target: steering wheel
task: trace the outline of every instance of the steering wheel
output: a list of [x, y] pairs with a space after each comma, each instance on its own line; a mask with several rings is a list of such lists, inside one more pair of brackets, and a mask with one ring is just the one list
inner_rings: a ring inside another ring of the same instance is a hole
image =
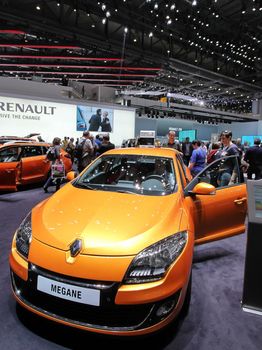
[[151, 174], [153, 175], [148, 175], [143, 181], [143, 182], [148, 180], [153, 179], [157, 180], [161, 182], [163, 182], [164, 179], [163, 178], [161, 175]]

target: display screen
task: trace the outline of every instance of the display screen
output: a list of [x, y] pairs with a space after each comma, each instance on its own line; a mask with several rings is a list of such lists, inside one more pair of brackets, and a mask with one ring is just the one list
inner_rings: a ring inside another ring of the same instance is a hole
[[141, 137], [139, 138], [138, 139], [138, 144], [140, 145], [151, 146], [149, 145], [153, 146], [155, 141], [155, 139], [153, 138], [145, 137]]
[[179, 131], [179, 141], [181, 142], [185, 141], [186, 137], [189, 137], [190, 142], [191, 142], [196, 139], [196, 130], [181, 130], [183, 131]]
[[251, 136], [242, 136], [242, 143], [243, 145], [246, 141], [248, 145], [249, 146], [253, 146], [254, 144], [254, 140], [258, 138], [261, 140], [262, 140], [262, 135], [255, 135]]
[[113, 110], [109, 108], [101, 108], [89, 106], [77, 106], [76, 131], [84, 131], [86, 130], [100, 132], [113, 132]]
[[255, 217], [260, 218], [262, 218], [262, 190], [261, 186], [254, 186], [255, 208]]

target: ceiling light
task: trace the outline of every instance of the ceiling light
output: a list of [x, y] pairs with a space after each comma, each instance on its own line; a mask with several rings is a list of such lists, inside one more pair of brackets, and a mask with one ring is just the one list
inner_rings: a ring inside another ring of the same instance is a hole
[[37, 9], [38, 11], [41, 10], [40, 6], [38, 4], [36, 7], [36, 11]]
[[196, 6], [197, 5], [197, 1], [195, 0], [192, 1], [192, 6]]

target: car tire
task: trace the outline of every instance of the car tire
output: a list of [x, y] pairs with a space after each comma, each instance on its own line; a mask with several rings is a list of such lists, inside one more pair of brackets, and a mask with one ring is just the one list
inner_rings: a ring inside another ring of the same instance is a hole
[[187, 315], [189, 311], [190, 303], [191, 299], [192, 281], [192, 271], [191, 271], [189, 280], [188, 284], [184, 301], [181, 311], [181, 316], [183, 317], [187, 316]]

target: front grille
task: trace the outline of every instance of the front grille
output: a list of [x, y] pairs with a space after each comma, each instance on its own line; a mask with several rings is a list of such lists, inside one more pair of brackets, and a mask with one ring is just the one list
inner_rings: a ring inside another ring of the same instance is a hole
[[[126, 330], [139, 329], [145, 321], [151, 313], [154, 308], [154, 303], [143, 304], [139, 305], [118, 305], [114, 304], [115, 297], [119, 286], [117, 282], [105, 282], [92, 281], [55, 274], [49, 271], [43, 270], [34, 266], [34, 270], [30, 267], [28, 281], [24, 281], [12, 273], [13, 288], [20, 299], [32, 307], [40, 311], [48, 314], [56, 318], [66, 320], [71, 323], [80, 324], [93, 328], [119, 329]], [[82, 304], [58, 298], [47, 294], [37, 290], [37, 275], [47, 276], [61, 282], [85, 287], [100, 286], [101, 299], [99, 307], [90, 305]]]

